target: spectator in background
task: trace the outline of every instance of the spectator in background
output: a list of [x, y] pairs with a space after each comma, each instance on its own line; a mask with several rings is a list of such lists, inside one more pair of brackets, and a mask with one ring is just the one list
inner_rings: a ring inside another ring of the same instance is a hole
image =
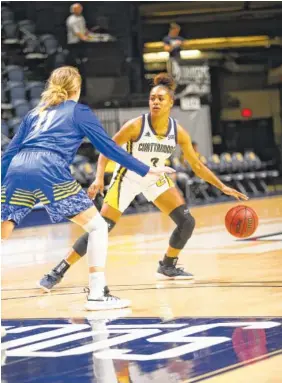
[[178, 24], [174, 23], [171, 23], [168, 35], [164, 37], [163, 41], [164, 43], [164, 47], [165, 51], [169, 52], [171, 58], [179, 59], [180, 57], [181, 46], [184, 40], [184, 38], [180, 36], [179, 35], [181, 28]]
[[76, 3], [72, 5], [71, 5], [70, 9], [71, 15], [67, 18], [66, 22], [67, 30], [67, 41], [69, 45], [76, 45], [83, 41], [87, 41], [89, 32], [87, 28], [86, 27], [86, 22], [84, 17], [82, 14], [83, 8], [81, 4], [80, 3]]
[[181, 28], [178, 24], [174, 23], [171, 23], [168, 35], [163, 38], [164, 46], [164, 50], [168, 52], [170, 57], [168, 62], [167, 69], [168, 73], [170, 73], [178, 83], [181, 73], [178, 61], [180, 60], [180, 53], [182, 44], [184, 40], [184, 38], [179, 35]]
[[[67, 32], [67, 41], [69, 53], [69, 65], [72, 65], [78, 67], [82, 77], [82, 79], [85, 80], [85, 75], [84, 64], [87, 60], [85, 49], [85, 42], [89, 40], [89, 32], [86, 27], [86, 23], [85, 19], [82, 14], [83, 8], [80, 3], [74, 3], [70, 8], [71, 15], [67, 18], [66, 22]], [[83, 81], [82, 86], [82, 95], [85, 95], [85, 85], [84, 81]]]

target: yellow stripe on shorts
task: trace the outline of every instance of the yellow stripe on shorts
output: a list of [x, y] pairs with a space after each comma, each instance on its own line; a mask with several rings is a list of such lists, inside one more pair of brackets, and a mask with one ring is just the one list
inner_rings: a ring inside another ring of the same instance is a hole
[[165, 174], [165, 177], [168, 183], [169, 187], [175, 187], [175, 185], [173, 181], [172, 181], [170, 177]]
[[35, 197], [39, 199], [42, 204], [49, 204], [50, 202], [40, 189], [38, 189], [34, 191], [34, 193]]
[[116, 178], [112, 184], [106, 195], [104, 202], [116, 209], [119, 210], [119, 201], [120, 191], [122, 180], [127, 171], [127, 169], [121, 166], [117, 174]]
[[66, 192], [62, 193], [64, 194], [56, 195], [56, 197], [54, 193], [54, 200], [57, 201], [67, 198], [67, 197], [75, 195], [79, 193], [79, 191], [83, 188], [79, 185], [77, 185], [74, 190], [66, 193]]
[[34, 199], [22, 197], [18, 197], [14, 195], [13, 195], [10, 200], [10, 203], [13, 204], [15, 202], [21, 203], [20, 202], [31, 204], [35, 204], [35, 197]]
[[10, 205], [14, 205], [25, 206], [29, 208], [33, 208], [34, 204], [35, 203], [30, 203], [22, 201], [18, 201], [10, 200], [9, 203]]
[[57, 184], [53, 185], [53, 190], [57, 191], [66, 190], [70, 188], [74, 185], [77, 184], [77, 181], [73, 180], [75, 181], [71, 181], [63, 184]]
[[35, 204], [36, 199], [32, 192], [25, 190], [17, 188], [14, 192], [10, 199], [9, 204], [14, 205], [25, 206], [32, 209]]
[[[127, 169], [123, 167], [120, 166], [115, 177], [115, 179], [112, 184], [106, 195], [105, 200], [104, 198], [104, 203], [106, 203], [112, 207], [118, 210], [119, 210], [119, 206], [120, 190], [122, 182], [123, 179], [127, 171]], [[132, 154], [132, 143], [130, 140], [128, 143], [127, 141], [126, 151], [131, 154]]]
[[71, 193], [75, 191], [76, 190], [81, 190], [81, 186], [80, 185], [76, 183], [77, 184], [74, 184], [70, 187], [66, 188], [68, 189], [58, 190], [53, 189], [55, 190], [53, 190], [54, 196], [55, 197], [62, 196], [60, 195]]
[[6, 187], [3, 187], [2, 185], [1, 190], [1, 203], [5, 203], [6, 201]]

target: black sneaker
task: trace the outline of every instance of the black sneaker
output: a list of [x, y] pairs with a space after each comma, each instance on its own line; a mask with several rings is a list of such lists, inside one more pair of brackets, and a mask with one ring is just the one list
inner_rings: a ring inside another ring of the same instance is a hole
[[56, 285], [62, 280], [63, 276], [63, 275], [60, 274], [53, 270], [51, 272], [45, 275], [44, 276], [41, 280], [37, 282], [38, 287], [39, 287], [46, 292], [50, 292], [52, 288]]
[[176, 279], [181, 280], [187, 280], [192, 279], [194, 278], [193, 274], [184, 271], [184, 268], [176, 268], [176, 266], [175, 265], [171, 266], [165, 266], [163, 262], [164, 261], [159, 261], [159, 266], [156, 275], [157, 279], [166, 280], [172, 280]]

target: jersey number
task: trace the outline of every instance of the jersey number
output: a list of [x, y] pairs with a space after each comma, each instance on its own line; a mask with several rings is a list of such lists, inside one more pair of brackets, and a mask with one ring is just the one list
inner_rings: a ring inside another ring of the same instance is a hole
[[42, 132], [46, 132], [51, 125], [51, 124], [56, 112], [56, 110], [51, 110], [53, 111], [42, 111], [44, 112], [40, 113], [39, 118], [32, 134], [33, 138], [34, 137], [38, 135]]
[[159, 187], [163, 186], [166, 182], [166, 178], [163, 176], [162, 175], [156, 183], [156, 186]]
[[159, 158], [151, 158], [151, 162], [155, 168], [156, 166], [157, 168], [157, 163], [159, 162]]

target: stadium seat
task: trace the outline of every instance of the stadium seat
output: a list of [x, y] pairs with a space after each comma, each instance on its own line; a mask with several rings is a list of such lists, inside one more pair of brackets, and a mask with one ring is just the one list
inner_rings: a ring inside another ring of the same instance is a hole
[[254, 173], [260, 188], [266, 193], [267, 191], [267, 185], [266, 181], [269, 181], [269, 183], [273, 183], [274, 179], [278, 177], [279, 176], [279, 172], [275, 169], [271, 169], [271, 170], [266, 169], [266, 166], [255, 153], [251, 151], [247, 151], [244, 156], [245, 159], [248, 164], [249, 171], [253, 174]]
[[1, 157], [2, 155], [5, 151], [10, 142], [10, 140], [5, 134], [1, 133]]
[[31, 109], [33, 109], [37, 107], [40, 102], [40, 99], [33, 99], [30, 101], [30, 105]]
[[16, 134], [19, 128], [21, 121], [21, 119], [17, 117], [15, 118], [13, 118], [8, 121], [8, 125], [10, 129], [12, 132], [12, 136]]
[[26, 59], [29, 60], [44, 60], [47, 56], [42, 52], [39, 39], [35, 36], [31, 35], [26, 35], [23, 37], [22, 44], [22, 49]]
[[230, 174], [232, 171], [232, 158], [230, 153], [225, 152], [220, 155], [220, 172], [223, 174]]
[[231, 176], [235, 187], [242, 193], [247, 194], [247, 191], [244, 185], [244, 181], [246, 180], [245, 172], [246, 168], [246, 166], [243, 155], [239, 152], [234, 152], [231, 157], [232, 165], [232, 172]]
[[45, 86], [43, 82], [29, 82], [26, 87], [27, 92], [30, 100], [35, 99], [39, 100], [44, 89], [44, 85]]
[[19, 44], [19, 33], [17, 25], [12, 21], [8, 20], [10, 21], [3, 21], [1, 29], [2, 29], [2, 32], [3, 44], [10, 45]]
[[246, 161], [247, 165], [247, 169], [250, 171], [257, 171], [262, 169], [263, 165], [261, 161], [257, 155], [252, 151], [246, 151], [244, 155], [244, 160]]
[[7, 98], [7, 94], [4, 88], [3, 84], [2, 82], [1, 89], [1, 103], [3, 104], [7, 103], [8, 99]]
[[65, 65], [66, 63], [66, 56], [65, 52], [61, 51], [63, 52], [57, 52], [54, 58], [54, 65], [53, 63], [54, 69], [55, 69]]
[[26, 92], [24, 84], [21, 82], [8, 82], [6, 88], [6, 90], [9, 94], [11, 103], [12, 103], [16, 100], [24, 100], [26, 97]]
[[24, 34], [30, 34], [34, 35], [35, 33], [35, 24], [30, 20], [23, 20], [19, 22], [18, 21], [18, 26], [20, 31]]
[[9, 137], [9, 127], [5, 120], [2, 120], [1, 118], [1, 134], [3, 134], [7, 137]]
[[219, 173], [220, 171], [219, 177], [223, 182], [228, 184], [231, 185], [232, 183], [232, 178], [231, 174], [232, 170], [232, 159], [230, 154], [225, 152], [220, 155]]
[[24, 72], [22, 67], [15, 65], [7, 65], [5, 69], [5, 73], [9, 81], [16, 82], [23, 82], [24, 80]]
[[47, 55], [51, 55], [56, 53], [59, 47], [58, 42], [54, 36], [50, 34], [44, 34], [46, 35], [42, 35], [39, 40], [43, 47], [44, 51]]
[[[216, 197], [216, 198], [222, 196], [222, 192], [218, 189], [212, 185], [206, 183], [202, 186], [200, 186], [204, 193], [205, 196], [206, 194], [206, 192], [209, 197], [209, 199], [212, 199]], [[200, 155], [199, 158], [204, 165], [208, 167], [209, 167], [209, 160], [204, 155]]]
[[4, 6], [5, 7], [1, 7], [1, 20], [2, 22], [9, 21], [14, 21], [14, 15], [13, 11], [9, 8]]
[[13, 102], [13, 106], [15, 111], [15, 116], [21, 119], [29, 112], [30, 108], [30, 107], [27, 101], [25, 100], [17, 100]]
[[212, 154], [208, 159], [207, 165], [215, 174], [219, 174], [220, 172], [220, 159], [218, 155], [216, 154]]

